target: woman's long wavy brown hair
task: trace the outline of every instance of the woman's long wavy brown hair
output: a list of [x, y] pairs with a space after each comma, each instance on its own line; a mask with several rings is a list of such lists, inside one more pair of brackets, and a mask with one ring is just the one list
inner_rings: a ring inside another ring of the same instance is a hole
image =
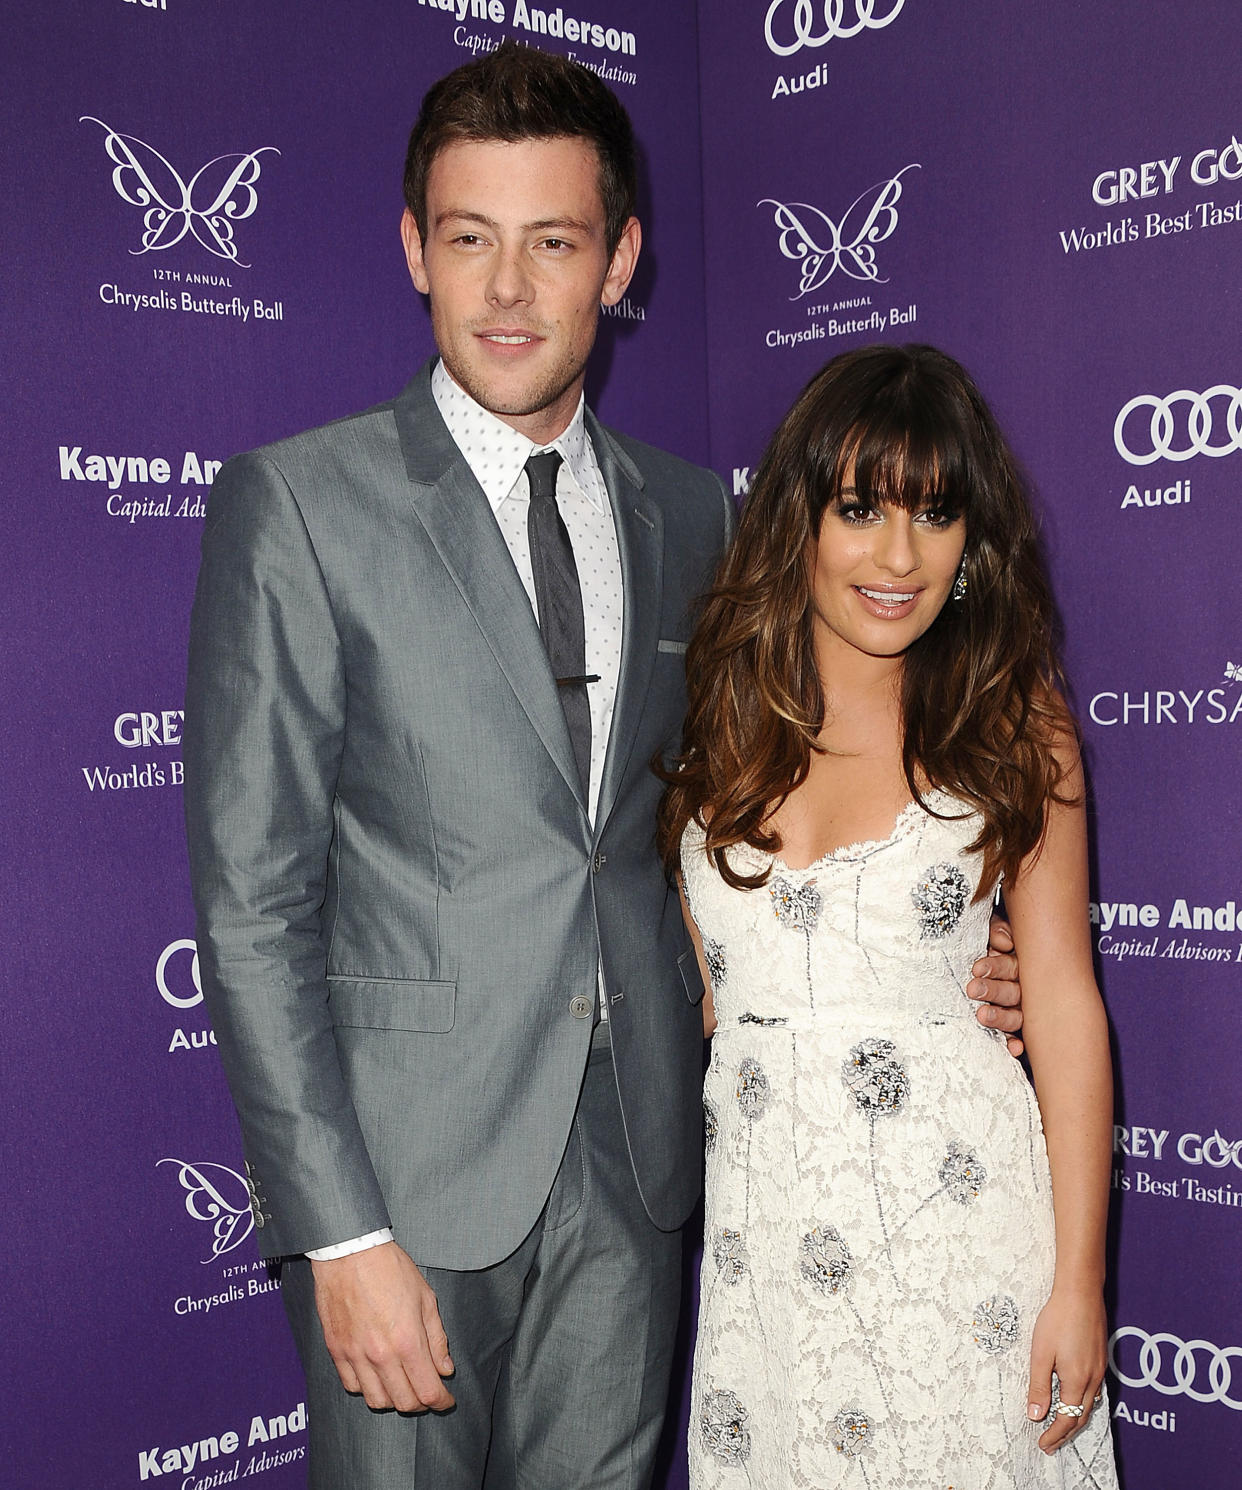
[[782, 847], [770, 817], [806, 776], [825, 718], [825, 694], [814, 656], [811, 561], [825, 509], [838, 499], [850, 460], [859, 500], [961, 513], [965, 520], [965, 599], [947, 604], [903, 657], [900, 697], [905, 777], [913, 798], [925, 806], [927, 790], [941, 787], [980, 813], [983, 825], [970, 848], [983, 856], [980, 899], [1041, 843], [1049, 800], [1066, 801], [1054, 745], [1074, 729], [1061, 695], [1062, 677], [1055, 653], [1053, 604], [1038, 555], [1035, 526], [1012, 455], [973, 381], [957, 362], [934, 348], [875, 346], [838, 355], [808, 384], [776, 432], [757, 473], [733, 543], [704, 602], [687, 654], [689, 705], [680, 756], [656, 769], [667, 784], [657, 818], [660, 848], [669, 872], [676, 870], [681, 834], [692, 819], [705, 829], [707, 850], [725, 881], [739, 888], [758, 888], [768, 875], [737, 873], [724, 851], [742, 841], [774, 854]]

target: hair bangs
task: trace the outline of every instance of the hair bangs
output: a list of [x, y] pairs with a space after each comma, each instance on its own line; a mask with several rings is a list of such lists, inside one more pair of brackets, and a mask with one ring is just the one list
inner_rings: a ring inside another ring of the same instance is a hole
[[[968, 449], [955, 420], [935, 406], [940, 400], [899, 396], [906, 391], [885, 389], [863, 412], [843, 452], [837, 490], [844, 480], [844, 468], [852, 460], [854, 489], [860, 499], [896, 507], [911, 512], [929, 507], [956, 515], [969, 514], [975, 486]], [[896, 391], [898, 397], [883, 396]]]

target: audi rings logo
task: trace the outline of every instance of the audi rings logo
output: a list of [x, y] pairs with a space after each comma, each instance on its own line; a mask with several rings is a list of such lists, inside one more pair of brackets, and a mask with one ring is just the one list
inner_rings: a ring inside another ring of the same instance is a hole
[[818, 5], [812, 0], [771, 0], [765, 19], [764, 32], [768, 47], [776, 56], [792, 56], [804, 47], [818, 48], [836, 37], [849, 38], [866, 29], [882, 29], [888, 26], [902, 10], [905, 0], [824, 0]]
[[[1134, 1325], [1116, 1330], [1109, 1342], [1110, 1365], [1117, 1380], [1128, 1387], [1152, 1389], [1165, 1396], [1184, 1395], [1199, 1403], [1217, 1403], [1242, 1412], [1242, 1395], [1232, 1391], [1233, 1360], [1242, 1361], [1242, 1346], [1219, 1347], [1207, 1340], [1197, 1339], [1186, 1342], [1169, 1333], [1150, 1334]], [[1240, 1369], [1238, 1387], [1242, 1392], [1242, 1373]]]
[[1227, 384], [1217, 384], [1202, 393], [1182, 389], [1161, 398], [1148, 394], [1138, 395], [1125, 404], [1116, 417], [1113, 434], [1118, 453], [1131, 465], [1144, 466], [1160, 459], [1183, 462], [1197, 455], [1222, 457], [1242, 448], [1242, 390]]
[[196, 943], [193, 939], [178, 939], [166, 946], [156, 961], [155, 980], [159, 993], [166, 1003], [177, 1009], [188, 1009], [202, 1003], [201, 973]]

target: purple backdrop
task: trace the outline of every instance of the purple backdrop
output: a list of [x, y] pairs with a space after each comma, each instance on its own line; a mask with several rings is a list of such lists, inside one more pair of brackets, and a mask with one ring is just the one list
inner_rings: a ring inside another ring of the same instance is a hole
[[[1242, 718], [1242, 637], [1236, 625], [1236, 455], [1242, 443], [1237, 347], [1242, 131], [1233, 84], [1242, 16], [1227, 0], [998, 8], [973, 0], [597, 0], [573, 9], [602, 28], [581, 42], [531, 30], [560, 7], [488, 0], [493, 19], [458, 19], [450, 0], [360, 0], [354, 6], [68, 0], [14, 17], [0, 87], [6, 111], [6, 541], [0, 549], [6, 706], [0, 725], [9, 790], [0, 889], [12, 920], [3, 966], [8, 1023], [4, 1433], [15, 1481], [36, 1490], [166, 1483], [198, 1490], [261, 1474], [270, 1490], [305, 1484], [298, 1367], [248, 1227], [236, 1129], [198, 1000], [180, 824], [179, 745], [185, 627], [211, 461], [392, 394], [431, 348], [427, 318], [406, 277], [396, 237], [404, 137], [428, 82], [506, 34], [575, 54], [603, 70], [633, 114], [648, 157], [645, 258], [620, 314], [605, 321], [590, 394], [608, 421], [730, 474], [740, 496], [769, 432], [803, 381], [834, 351], [872, 339], [928, 339], [963, 357], [995, 404], [1039, 490], [1092, 770], [1100, 963], [1121, 1062], [1114, 1273], [1117, 1427], [1129, 1490], [1232, 1485], [1242, 1422], [1242, 1311], [1234, 1284], [1242, 1187], [1239, 1063], [1235, 722]], [[668, 1486], [685, 1484], [670, 1432]]]

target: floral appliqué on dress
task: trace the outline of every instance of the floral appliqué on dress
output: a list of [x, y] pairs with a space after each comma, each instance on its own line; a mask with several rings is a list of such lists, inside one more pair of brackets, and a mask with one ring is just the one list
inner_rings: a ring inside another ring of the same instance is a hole
[[998, 1353], [1007, 1349], [1015, 1343], [1019, 1334], [1019, 1311], [1015, 1300], [1007, 1295], [1000, 1295], [982, 1301], [976, 1306], [971, 1324], [972, 1339], [981, 1349], [990, 1354]]
[[861, 1042], [853, 1047], [842, 1067], [842, 1076], [851, 1098], [859, 1111], [870, 1118], [900, 1112], [906, 1101], [908, 1085], [905, 1069], [895, 1058], [896, 1048], [888, 1039], [872, 1038]]
[[823, 901], [822, 896], [812, 883], [796, 885], [781, 876], [772, 881], [769, 891], [774, 912], [779, 922], [785, 927], [806, 932], [814, 931], [822, 911]]
[[702, 936], [702, 943], [705, 962], [707, 966], [713, 994], [718, 993], [727, 977], [727, 955], [723, 944], [707, 936]]
[[717, 1143], [719, 1134], [719, 1124], [718, 1117], [715, 1107], [709, 1099], [704, 1098], [703, 1104], [705, 1139], [705, 1150], [707, 1155], [712, 1155]]
[[740, 1108], [750, 1119], [761, 1116], [767, 1105], [770, 1095], [770, 1086], [767, 1076], [754, 1058], [747, 1057], [741, 1062], [738, 1070], [735, 1093]]
[[922, 940], [938, 940], [946, 936], [956, 928], [970, 900], [970, 887], [961, 868], [953, 864], [941, 863], [930, 866], [910, 893], [917, 912]]
[[858, 1457], [867, 1446], [874, 1430], [868, 1417], [861, 1409], [852, 1406], [843, 1408], [835, 1414], [834, 1423], [837, 1431], [832, 1441], [836, 1451], [849, 1458]]
[[716, 1389], [707, 1393], [703, 1400], [700, 1416], [700, 1432], [704, 1448], [721, 1464], [731, 1466], [742, 1464], [750, 1457], [751, 1438], [748, 1426], [749, 1413], [733, 1391]]
[[739, 1230], [723, 1227], [716, 1235], [713, 1246], [713, 1256], [718, 1272], [726, 1284], [736, 1284], [744, 1277], [748, 1267], [748, 1261], [744, 1238]]
[[965, 1148], [956, 1141], [951, 1141], [939, 1169], [939, 1176], [944, 1188], [954, 1201], [966, 1205], [977, 1199], [981, 1189], [988, 1177], [987, 1171], [974, 1152]]
[[848, 1287], [852, 1277], [853, 1263], [849, 1247], [836, 1229], [828, 1225], [819, 1225], [802, 1236], [800, 1246], [800, 1272], [803, 1278], [825, 1295], [835, 1295]]

